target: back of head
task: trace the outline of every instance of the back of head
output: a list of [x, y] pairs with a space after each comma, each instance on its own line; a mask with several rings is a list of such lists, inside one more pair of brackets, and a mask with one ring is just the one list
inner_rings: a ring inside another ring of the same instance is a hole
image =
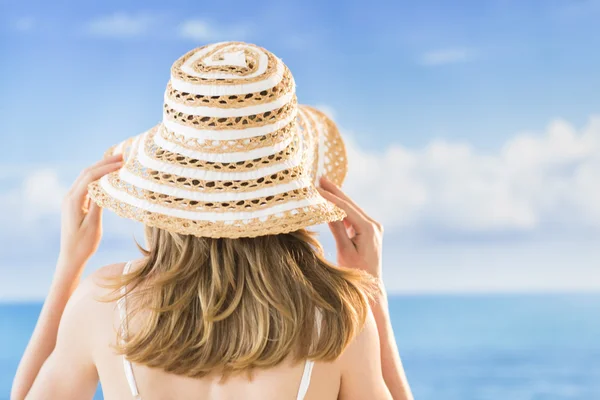
[[357, 270], [336, 267], [325, 259], [320, 245], [312, 233], [302, 229], [291, 233], [250, 238], [207, 238], [179, 234], [151, 227], [146, 230], [148, 246], [143, 264], [114, 283], [114, 287], [129, 285], [129, 291], [134, 298], [131, 318], [143, 310], [143, 318], [136, 318], [137, 327], [118, 348], [131, 361], [181, 375], [201, 377], [213, 372], [228, 374], [275, 366], [285, 359], [331, 361], [337, 358], [362, 327], [368, 312], [368, 297], [376, 288], [370, 276]]

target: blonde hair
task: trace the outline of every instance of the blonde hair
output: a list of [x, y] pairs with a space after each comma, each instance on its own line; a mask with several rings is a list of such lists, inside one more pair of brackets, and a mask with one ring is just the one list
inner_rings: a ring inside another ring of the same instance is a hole
[[[143, 264], [126, 275], [117, 277], [107, 285], [115, 289], [127, 284], [128, 292], [129, 320], [136, 319], [136, 329], [129, 333], [127, 338], [118, 338], [117, 351], [133, 362], [162, 369], [168, 372], [193, 377], [201, 377], [216, 371], [224, 375], [275, 366], [288, 357], [296, 360], [333, 361], [338, 357], [363, 326], [368, 312], [369, 298], [376, 288], [373, 278], [362, 271], [334, 266], [324, 258], [323, 251], [314, 234], [303, 229], [292, 233], [251, 238], [227, 239], [202, 238], [174, 233], [156, 228], [146, 228], [148, 250], [140, 248], [145, 256]], [[315, 322], [320, 317], [319, 328]]]

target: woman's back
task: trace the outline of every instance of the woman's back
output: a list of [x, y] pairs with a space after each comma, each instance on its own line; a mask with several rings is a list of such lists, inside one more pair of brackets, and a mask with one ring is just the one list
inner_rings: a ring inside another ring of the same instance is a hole
[[[254, 369], [251, 374], [241, 373], [224, 378], [218, 373], [210, 374], [201, 378], [193, 378], [166, 372], [160, 369], [132, 363], [133, 380], [127, 376], [128, 364], [123, 357], [114, 351], [117, 338], [116, 332], [121, 326], [121, 317], [117, 301], [98, 301], [111, 293], [101, 284], [108, 279], [117, 278], [127, 265], [121, 263], [105, 267], [94, 274], [81, 287], [68, 318], [76, 320], [79, 325], [77, 336], [88, 338], [87, 344], [92, 354], [106, 400], [117, 399], [136, 399], [132, 389], [132, 382], [139, 393], [139, 398], [146, 400], [191, 399], [198, 400], [223, 399], [293, 399], [318, 400], [337, 399], [341, 389], [343, 371], [352, 369], [347, 364], [368, 365], [368, 359], [360, 357], [360, 353], [369, 347], [367, 342], [373, 342], [377, 334], [372, 318], [367, 319], [366, 327], [339, 358], [332, 362], [315, 362], [310, 374], [306, 371], [307, 362], [295, 362], [290, 356], [278, 365], [267, 369]], [[130, 329], [136, 330], [135, 321], [130, 321]], [[144, 318], [141, 313], [137, 318]], [[134, 269], [136, 263], [131, 263]]]

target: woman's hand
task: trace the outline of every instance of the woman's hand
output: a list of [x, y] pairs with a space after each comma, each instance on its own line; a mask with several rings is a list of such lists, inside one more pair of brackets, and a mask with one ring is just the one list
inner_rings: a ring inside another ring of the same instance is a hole
[[[79, 282], [79, 278], [87, 261], [97, 249], [102, 235], [101, 218], [101, 208], [88, 198], [88, 185], [106, 174], [119, 169], [122, 165], [122, 155], [117, 155], [102, 160], [83, 171], [72, 186], [64, 200], [62, 210], [60, 253], [53, 281], [45, 301], [33, 334], [18, 368], [13, 384], [11, 399], [22, 399], [26, 398], [41, 370], [47, 360], [54, 360], [51, 356], [56, 349], [59, 324], [67, 303]], [[80, 351], [76, 350], [71, 352], [79, 357], [76, 362], [78, 372], [88, 372], [97, 378], [95, 368], [84, 368], [80, 360], [88, 356]], [[54, 380], [46, 377], [53, 371], [52, 367], [45, 367], [46, 378], [42, 377], [40, 381], [42, 386]], [[63, 360], [65, 349], [55, 352], [54, 359]], [[76, 343], [70, 342], [65, 346], [72, 350], [78, 348]], [[59, 361], [59, 368], [64, 366], [65, 362]], [[96, 387], [98, 382], [94, 381], [91, 390]], [[38, 392], [32, 397], [41, 398]], [[62, 388], [67, 388], [63, 385], [53, 385]]]
[[81, 273], [87, 261], [97, 249], [102, 235], [101, 208], [88, 198], [88, 185], [103, 176], [120, 168], [123, 164], [121, 155], [115, 155], [102, 160], [95, 164], [83, 170], [64, 199], [62, 208], [61, 237], [60, 255], [56, 273], [59, 277], [71, 281], [75, 280]]
[[346, 212], [347, 216], [343, 221], [331, 222], [329, 226], [336, 241], [339, 266], [351, 268], [360, 268], [372, 274], [379, 282], [383, 290], [370, 305], [376, 324], [379, 337], [382, 376], [393, 399], [404, 400], [414, 400], [400, 359], [388, 309], [387, 295], [381, 281], [383, 228], [380, 224], [370, 217], [355, 203], [335, 185], [325, 178], [321, 178], [319, 192], [327, 199]]
[[323, 176], [320, 180], [319, 192], [324, 197], [346, 212], [347, 217], [342, 221], [329, 222], [329, 227], [336, 241], [338, 265], [349, 268], [358, 268], [366, 271], [379, 280], [381, 279], [382, 259], [382, 249], [383, 229], [382, 225], [369, 216], [352, 200], [334, 184]]

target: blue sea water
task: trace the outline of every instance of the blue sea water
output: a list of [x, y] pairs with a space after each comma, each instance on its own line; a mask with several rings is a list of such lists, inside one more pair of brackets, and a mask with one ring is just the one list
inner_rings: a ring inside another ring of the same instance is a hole
[[[390, 306], [394, 328], [407, 374], [417, 400], [600, 400], [600, 294], [538, 295], [403, 296], [391, 297]], [[18, 362], [35, 324], [42, 304], [0, 304], [0, 400], [8, 399], [12, 379]], [[94, 399], [103, 399], [100, 390]]]

